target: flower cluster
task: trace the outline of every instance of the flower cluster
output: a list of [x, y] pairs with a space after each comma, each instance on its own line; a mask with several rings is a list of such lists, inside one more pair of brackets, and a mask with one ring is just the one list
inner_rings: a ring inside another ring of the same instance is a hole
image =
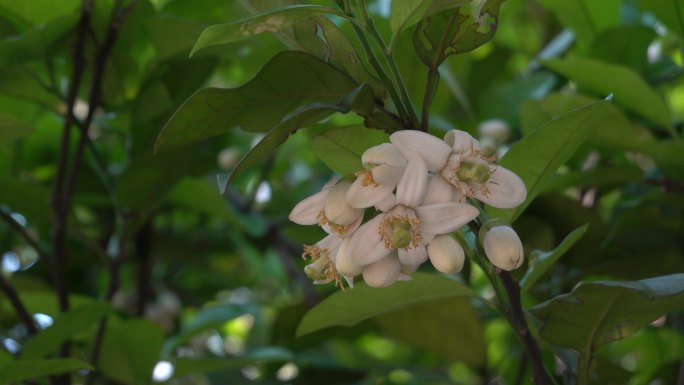
[[[511, 208], [520, 205], [526, 198], [526, 188], [521, 179], [511, 171], [497, 165], [481, 150], [480, 143], [466, 132], [451, 130], [441, 140], [429, 134], [417, 131], [400, 131], [391, 135], [390, 141], [368, 149], [362, 156], [363, 169], [356, 173], [356, 180], [333, 179], [319, 192], [305, 199], [295, 206], [290, 215], [290, 220], [301, 225], [320, 225], [328, 235], [316, 244], [304, 246], [304, 257], [312, 259], [305, 269], [306, 274], [317, 283], [335, 282], [340, 285], [343, 277], [351, 287], [355, 276], [361, 275], [368, 286], [379, 287], [389, 286], [398, 280], [410, 279], [410, 274], [428, 259], [437, 270], [444, 273], [458, 272], [462, 267], [465, 259], [464, 248], [449, 234], [481, 215], [476, 207], [468, 203], [468, 199], [474, 199], [497, 208]], [[503, 269], [510, 270], [519, 267], [523, 259], [519, 238], [509, 226], [497, 226], [492, 234], [483, 236], [483, 246], [492, 263]], [[517, 239], [516, 248], [507, 248], [501, 242], [511, 233], [501, 228], [510, 229]], [[365, 211], [369, 208], [375, 208], [376, 215], [364, 221]]]

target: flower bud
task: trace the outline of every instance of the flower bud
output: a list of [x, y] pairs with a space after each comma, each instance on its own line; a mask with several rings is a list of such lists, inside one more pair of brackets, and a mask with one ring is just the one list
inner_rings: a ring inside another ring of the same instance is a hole
[[356, 221], [359, 217], [363, 215], [363, 210], [351, 207], [347, 202], [346, 197], [348, 189], [351, 187], [351, 182], [345, 180], [340, 182], [330, 189], [326, 198], [324, 209], [324, 213], [328, 220], [333, 223], [339, 225], [348, 225]]
[[358, 275], [363, 271], [363, 267], [358, 265], [354, 263], [349, 252], [349, 244], [352, 237], [348, 237], [344, 239], [339, 248], [335, 258], [335, 266], [338, 272], [339, 273], [346, 277], [354, 277]]
[[371, 287], [388, 287], [398, 280], [401, 270], [401, 265], [395, 252], [387, 256], [380, 260], [369, 265], [364, 268], [362, 273], [364, 281]]
[[443, 273], [452, 273], [460, 271], [462, 269], [465, 259], [465, 254], [461, 245], [449, 235], [437, 235], [430, 243], [427, 249], [429, 258], [433, 266], [439, 271]]
[[486, 255], [491, 262], [496, 266], [504, 270], [511, 271], [521, 266], [524, 260], [523, 247], [520, 239], [516, 232], [509, 226], [497, 226], [489, 229], [481, 240]]
[[500, 143], [504, 142], [508, 140], [511, 134], [511, 130], [506, 121], [496, 119], [492, 119], [485, 121], [481, 122], [478, 128], [478, 131], [481, 137], [485, 138], [489, 138], [494, 140]]

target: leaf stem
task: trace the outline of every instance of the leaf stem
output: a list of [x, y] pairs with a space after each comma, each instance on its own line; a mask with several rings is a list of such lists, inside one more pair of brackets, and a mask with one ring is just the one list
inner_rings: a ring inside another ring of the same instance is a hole
[[409, 115], [413, 127], [418, 127], [419, 122], [415, 112], [409, 95], [401, 74], [389, 48], [385, 43], [384, 40], [377, 29], [373, 20], [368, 13], [366, 7], [365, 0], [359, 0], [359, 4], [363, 19], [371, 35], [375, 40], [388, 64], [396, 85], [399, 90], [400, 96], [405, 108]]
[[421, 131], [427, 132], [429, 127], [429, 109], [433, 101], [435, 95], [438, 88], [440, 77], [438, 69], [439, 68], [434, 66], [429, 68], [426, 84], [422, 107], [421, 122]]
[[35, 335], [38, 331], [35, 322], [21, 300], [17, 292], [1, 271], [0, 274], [0, 290], [8, 299], [15, 311], [19, 319], [25, 326], [29, 336]]

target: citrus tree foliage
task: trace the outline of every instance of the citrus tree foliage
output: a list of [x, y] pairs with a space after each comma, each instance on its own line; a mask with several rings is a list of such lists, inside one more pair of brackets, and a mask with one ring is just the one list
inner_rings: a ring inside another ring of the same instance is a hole
[[0, 384], [262, 384], [673, 384], [684, 379], [684, 92], [681, 85], [684, 48], [684, 2], [677, 0], [35, 0], [0, 0]]

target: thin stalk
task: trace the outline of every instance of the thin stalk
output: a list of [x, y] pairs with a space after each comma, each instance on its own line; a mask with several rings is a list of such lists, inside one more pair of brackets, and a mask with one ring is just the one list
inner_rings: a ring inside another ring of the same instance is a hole
[[0, 271], [0, 291], [7, 297], [19, 319], [26, 328], [26, 329], [30, 337], [34, 335], [38, 332], [35, 322], [21, 300], [17, 292], [4, 275]]
[[419, 122], [406, 87], [395, 60], [376, 27], [374, 22], [367, 11], [365, 0], [359, 0], [359, 3], [363, 19], [368, 28], [371, 35], [375, 40], [388, 64], [396, 85], [399, 90], [401, 99], [414, 127], [418, 127]]
[[421, 131], [426, 132], [428, 131], [429, 123], [429, 109], [432, 103], [438, 87], [440, 78], [440, 75], [437, 67], [430, 67], [426, 84], [423, 101], [421, 119]]

